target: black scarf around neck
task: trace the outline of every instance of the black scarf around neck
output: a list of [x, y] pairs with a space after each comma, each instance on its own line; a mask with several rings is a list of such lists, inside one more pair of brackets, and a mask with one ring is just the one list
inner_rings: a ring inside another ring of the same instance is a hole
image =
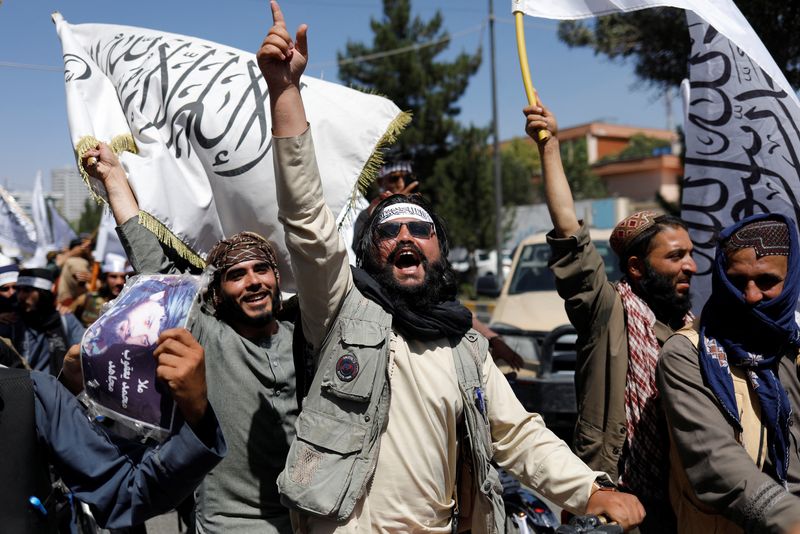
[[397, 306], [395, 301], [389, 296], [381, 285], [365, 271], [359, 268], [352, 268], [354, 283], [365, 297], [380, 305], [383, 309], [393, 317], [393, 327], [405, 337], [411, 339], [418, 339], [424, 341], [441, 338], [460, 338], [472, 327], [472, 313], [457, 300], [450, 300], [439, 303], [426, 310], [412, 310], [404, 306]]

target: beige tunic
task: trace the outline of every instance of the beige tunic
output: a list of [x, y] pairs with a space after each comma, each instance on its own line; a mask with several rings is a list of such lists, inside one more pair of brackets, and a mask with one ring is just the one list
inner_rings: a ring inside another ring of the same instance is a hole
[[[348, 522], [342, 524], [305, 516], [296, 518], [297, 532], [365, 532], [444, 533], [450, 530], [456, 472], [458, 424], [463, 412], [452, 351], [446, 342], [407, 340], [395, 331], [390, 348], [390, 407], [387, 427], [382, 435], [378, 463], [370, 486]], [[336, 230], [335, 218], [324, 203], [309, 130], [295, 138], [274, 138], [276, 177], [280, 219], [286, 230], [286, 240], [297, 282], [304, 331], [309, 342], [318, 348], [353, 282], [344, 243]], [[491, 425], [495, 461], [530, 486], [567, 509], [580, 513], [584, 511], [595, 479], [602, 474], [591, 470], [571, 453], [567, 445], [545, 428], [540, 416], [525, 411], [488, 354], [484, 358], [483, 374], [488, 416]]]

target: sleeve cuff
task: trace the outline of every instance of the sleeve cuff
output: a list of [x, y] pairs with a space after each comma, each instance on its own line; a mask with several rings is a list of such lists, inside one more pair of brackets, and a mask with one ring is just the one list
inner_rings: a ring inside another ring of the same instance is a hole
[[200, 422], [196, 431], [190, 425], [182, 421], [178, 432], [172, 435], [168, 440], [156, 453], [161, 467], [168, 473], [172, 473], [186, 466], [192, 466], [192, 470], [196, 472], [208, 472], [227, 455], [227, 445], [213, 409], [209, 403], [207, 413]]

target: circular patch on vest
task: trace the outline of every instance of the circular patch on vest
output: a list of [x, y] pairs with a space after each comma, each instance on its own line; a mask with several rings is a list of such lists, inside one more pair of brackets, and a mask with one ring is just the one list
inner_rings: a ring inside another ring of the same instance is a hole
[[350, 382], [357, 376], [359, 369], [359, 362], [354, 354], [349, 353], [340, 357], [336, 365], [336, 374], [339, 379], [344, 382]]

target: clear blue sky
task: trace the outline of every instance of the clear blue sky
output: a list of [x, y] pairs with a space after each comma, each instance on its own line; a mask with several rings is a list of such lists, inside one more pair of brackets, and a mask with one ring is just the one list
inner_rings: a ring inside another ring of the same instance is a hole
[[[38, 66], [62, 68], [61, 47], [49, 14], [57, 10], [72, 24], [92, 22], [138, 26], [198, 37], [249, 51], [256, 51], [272, 21], [266, 0], [137, 0], [132, 2], [106, 1], [0, 0], [0, 184], [15, 189], [30, 189], [37, 170], [43, 171], [47, 188], [50, 169], [74, 164], [66, 120], [63, 72]], [[636, 81], [630, 65], [607, 61], [584, 49], [570, 49], [557, 40], [555, 21], [526, 18], [528, 50], [534, 82], [544, 102], [555, 112], [562, 127], [598, 120], [648, 127], [663, 127], [667, 124], [664, 101], [659, 94]], [[369, 19], [382, 17], [381, 0], [285, 0], [280, 3], [292, 32], [302, 22], [309, 24], [310, 63], [306, 74], [337, 82], [336, 51], [343, 50], [347, 40], [372, 43]], [[454, 37], [447, 54], [484, 48], [484, 62], [461, 101], [461, 122], [487, 126], [491, 117], [488, 15], [488, 0], [415, 0], [414, 12], [427, 20], [439, 8], [444, 14], [445, 27]], [[525, 103], [517, 57], [510, 1], [495, 1], [499, 124], [501, 140], [523, 134], [524, 123], [521, 110]], [[677, 122], [682, 113], [676, 106], [674, 115]], [[5, 66], [10, 63], [29, 66], [25, 68]]]

